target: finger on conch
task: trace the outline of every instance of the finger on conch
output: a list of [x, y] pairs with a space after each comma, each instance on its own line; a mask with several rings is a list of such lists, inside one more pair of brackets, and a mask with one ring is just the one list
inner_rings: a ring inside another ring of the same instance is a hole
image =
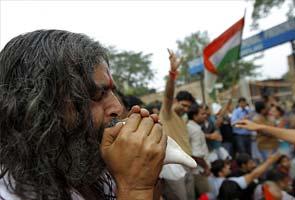
[[140, 106], [136, 105], [132, 107], [127, 116], [129, 117], [131, 114], [136, 113], [140, 113], [141, 109]]
[[149, 116], [153, 119], [154, 123], [159, 123], [159, 118], [157, 114], [152, 114]]

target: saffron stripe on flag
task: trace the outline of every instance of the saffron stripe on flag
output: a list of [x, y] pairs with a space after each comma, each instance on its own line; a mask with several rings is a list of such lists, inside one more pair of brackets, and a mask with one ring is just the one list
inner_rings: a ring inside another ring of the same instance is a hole
[[241, 19], [228, 29], [222, 34], [207, 46], [204, 50], [204, 54], [205, 54], [209, 57], [213, 54], [224, 45], [224, 43], [228, 41], [235, 33], [243, 29], [244, 23], [244, 17]]

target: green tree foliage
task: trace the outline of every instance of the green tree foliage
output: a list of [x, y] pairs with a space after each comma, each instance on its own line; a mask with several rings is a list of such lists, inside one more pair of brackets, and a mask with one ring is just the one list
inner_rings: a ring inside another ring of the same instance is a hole
[[188, 83], [192, 81], [196, 80], [196, 76], [190, 76], [188, 71], [189, 67], [188, 62], [189, 62], [198, 57], [202, 57], [203, 48], [209, 43], [209, 39], [207, 31], [203, 32], [198, 31], [198, 32], [192, 34], [186, 37], [182, 40], [178, 40], [176, 41], [177, 45], [178, 48], [176, 52], [183, 57], [184, 61], [180, 69], [180, 71], [178, 79], [181, 83]]
[[[198, 57], [202, 56], [203, 49], [209, 42], [209, 38], [207, 32], [198, 32], [192, 34], [189, 36], [185, 37], [183, 41], [179, 40], [177, 41], [178, 47], [177, 53], [184, 57], [184, 63], [180, 72], [179, 78], [181, 81], [181, 83], [187, 83], [196, 80], [198, 76], [196, 75], [191, 76], [188, 72], [188, 62]], [[252, 59], [254, 60], [246, 61], [241, 60], [238, 62], [232, 63], [225, 67], [225, 69], [219, 74], [217, 82], [222, 83], [224, 86], [222, 90], [226, 90], [234, 84], [238, 82], [240, 77], [244, 77], [249, 76], [254, 77], [257, 75], [255, 71], [259, 66], [253, 63], [256, 58]]]
[[286, 81], [290, 81], [290, 74], [291, 73], [287, 72], [286, 73], [282, 75], [282, 79]]
[[223, 88], [219, 91], [223, 91], [226, 90], [237, 83], [241, 77], [255, 77], [258, 75], [260, 75], [255, 70], [262, 66], [260, 66], [253, 64], [254, 60], [248, 61], [239, 60], [239, 61], [228, 64], [224, 69], [224, 70], [219, 73], [217, 81], [218, 82], [223, 84]]
[[148, 82], [152, 80], [154, 76], [154, 72], [150, 67], [152, 54], [143, 54], [142, 52], [124, 51], [119, 51], [113, 47], [109, 47], [109, 53], [110, 67], [113, 78], [116, 83], [118, 88], [123, 92], [127, 94], [138, 95], [143, 95], [149, 93], [150, 89], [148, 87]]
[[253, 3], [254, 8], [252, 13], [252, 17], [253, 21], [251, 26], [253, 29], [257, 29], [258, 27], [258, 20], [269, 15], [272, 8], [274, 7], [278, 7], [282, 6], [285, 2], [288, 2], [289, 9], [287, 13], [286, 14], [289, 19], [292, 17], [294, 17], [295, 13], [294, 15], [295, 0], [257, 0], [253, 1]]

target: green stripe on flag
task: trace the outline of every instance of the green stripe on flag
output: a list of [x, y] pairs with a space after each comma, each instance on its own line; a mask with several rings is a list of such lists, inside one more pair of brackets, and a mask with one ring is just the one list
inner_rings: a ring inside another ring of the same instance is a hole
[[232, 61], [238, 60], [239, 56], [240, 45], [239, 45], [235, 47], [230, 50], [229, 50], [220, 63], [217, 68], [218, 73], [219, 72], [223, 71], [224, 67], [229, 63], [234, 62]]

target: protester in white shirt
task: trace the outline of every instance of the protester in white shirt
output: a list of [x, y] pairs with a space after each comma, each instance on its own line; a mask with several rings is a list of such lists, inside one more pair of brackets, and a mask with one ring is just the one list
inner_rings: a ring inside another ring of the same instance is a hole
[[210, 175], [210, 171], [209, 152], [206, 142], [205, 135], [202, 130], [200, 125], [198, 124], [202, 124], [205, 120], [206, 116], [206, 114], [205, 110], [200, 107], [196, 104], [193, 104], [188, 111], [187, 115], [189, 120], [187, 124], [187, 128], [189, 136], [189, 140], [192, 148], [192, 156], [198, 164], [198, 168], [193, 171], [196, 191], [198, 195], [202, 195], [204, 193], [209, 192], [209, 186], [207, 177]]

